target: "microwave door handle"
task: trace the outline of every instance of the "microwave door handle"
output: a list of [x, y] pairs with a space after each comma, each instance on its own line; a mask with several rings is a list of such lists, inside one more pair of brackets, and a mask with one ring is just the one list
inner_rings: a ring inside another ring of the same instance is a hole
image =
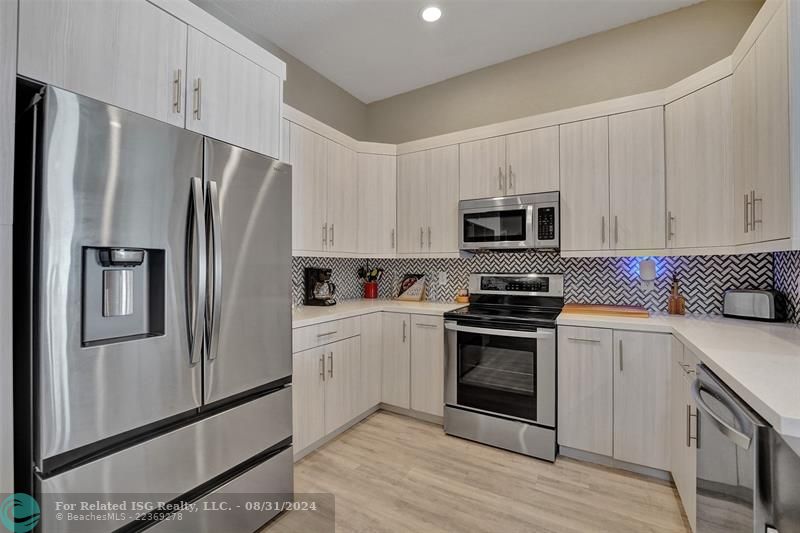
[[555, 331], [539, 331], [535, 332], [527, 331], [522, 331], [504, 330], [489, 328], [485, 328], [469, 326], [462, 326], [452, 322], [445, 322], [445, 328], [452, 331], [470, 333], [510, 337], [535, 339], [540, 338], [551, 338], [555, 336]]
[[[742, 449], [749, 450], [752, 439], [731, 426], [712, 410], [701, 396], [701, 392], [705, 392], [713, 396], [722, 403], [727, 403], [712, 391], [704, 387], [700, 379], [695, 379], [692, 385], [692, 396], [696, 404], [697, 409], [703, 412], [717, 429], [725, 436]], [[726, 405], [730, 410], [735, 410]]]
[[[190, 347], [190, 363], [193, 365], [199, 362], [202, 353], [203, 339], [203, 321], [206, 304], [207, 270], [206, 236], [202, 179], [194, 176], [191, 180], [191, 204], [193, 220], [191, 222], [190, 233], [187, 237], [186, 259], [187, 267], [186, 289], [187, 293], [187, 314], [194, 312], [194, 317], [190, 318], [191, 324], [189, 335]], [[193, 252], [196, 247], [197, 253], [196, 273], [197, 279], [196, 289], [192, 287]]]
[[208, 185], [208, 204], [211, 226], [210, 240], [213, 246], [213, 261], [210, 275], [213, 299], [212, 304], [208, 310], [207, 323], [208, 360], [215, 360], [218, 354], [222, 289], [222, 249], [220, 212], [218, 188], [216, 181], [209, 180]]

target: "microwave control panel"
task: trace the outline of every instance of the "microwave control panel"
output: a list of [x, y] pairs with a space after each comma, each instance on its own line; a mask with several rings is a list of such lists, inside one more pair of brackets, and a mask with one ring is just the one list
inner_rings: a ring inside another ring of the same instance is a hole
[[553, 240], [555, 239], [555, 214], [556, 210], [555, 207], [540, 207], [542, 208], [537, 208], [538, 240], [542, 241]]

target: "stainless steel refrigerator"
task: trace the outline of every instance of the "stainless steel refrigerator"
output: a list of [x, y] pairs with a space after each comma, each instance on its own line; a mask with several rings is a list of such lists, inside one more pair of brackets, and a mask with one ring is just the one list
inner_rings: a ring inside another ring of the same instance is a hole
[[[17, 490], [32, 491], [45, 501], [47, 494], [105, 494], [109, 496], [146, 493], [188, 502], [202, 500], [217, 491], [253, 490], [284, 495], [292, 493], [291, 338], [291, 167], [270, 158], [52, 87], [37, 89], [18, 110], [15, 260], [15, 387]], [[263, 512], [236, 517], [208, 515], [185, 531], [253, 531], [276, 513]], [[72, 523], [57, 520], [42, 508], [42, 531], [112, 531], [122, 523]], [[174, 531], [163, 524], [136, 522], [132, 528]]]

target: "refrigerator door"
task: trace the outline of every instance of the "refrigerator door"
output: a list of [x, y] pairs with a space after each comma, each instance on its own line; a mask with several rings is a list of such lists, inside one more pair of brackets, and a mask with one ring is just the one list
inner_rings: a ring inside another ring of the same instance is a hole
[[187, 234], [203, 235], [203, 217], [194, 217], [190, 209], [193, 184], [202, 196], [202, 169], [202, 136], [54, 88], [47, 88], [38, 154], [36, 218], [37, 233], [33, 245], [36, 249], [36, 339], [38, 427], [37, 463], [71, 450], [73, 458], [91, 449], [75, 449], [183, 413], [196, 411], [202, 400], [202, 364], [190, 362], [191, 309], [187, 297], [192, 292], [198, 305], [203, 301], [197, 276], [194, 284], [187, 283], [187, 265], [199, 266], [199, 245], [187, 253]]
[[209, 271], [208, 304], [206, 309], [207, 329], [207, 346], [205, 362], [204, 391], [205, 403], [211, 403], [292, 376], [291, 343], [291, 167], [268, 157], [206, 138], [205, 161]]

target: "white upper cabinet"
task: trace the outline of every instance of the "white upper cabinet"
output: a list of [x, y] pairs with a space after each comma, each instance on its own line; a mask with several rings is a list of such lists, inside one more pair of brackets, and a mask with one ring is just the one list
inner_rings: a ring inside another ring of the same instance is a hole
[[665, 247], [665, 183], [663, 106], [614, 115], [609, 118], [609, 152], [611, 247], [618, 250], [660, 249]]
[[667, 247], [672, 248], [709, 247], [734, 244], [734, 194], [732, 136], [732, 78], [727, 77], [667, 105], [665, 111], [667, 190]]
[[507, 167], [506, 171], [507, 181], [506, 195], [514, 195], [555, 191], [559, 191], [559, 126], [553, 126], [510, 135], [506, 137], [506, 159]]
[[593, 119], [560, 125], [560, 179], [561, 201], [561, 248], [566, 251], [603, 250], [609, 249], [609, 128], [607, 116]]
[[460, 200], [497, 197], [506, 195], [507, 187], [506, 162], [506, 137], [495, 137], [459, 145], [460, 175]]
[[188, 110], [186, 128], [256, 152], [276, 158], [280, 158], [281, 79], [274, 74], [208, 36], [189, 27], [187, 79], [187, 104]]
[[398, 156], [398, 201], [397, 222], [398, 236], [398, 253], [406, 254], [456, 253], [458, 249], [458, 200], [459, 178], [459, 146], [454, 145]]
[[356, 152], [332, 141], [327, 141], [328, 176], [327, 195], [327, 214], [328, 234], [327, 251], [353, 253], [358, 252], [358, 224], [359, 220], [357, 187], [358, 185]]
[[791, 237], [791, 196], [789, 126], [789, 87], [787, 21], [787, 4], [783, 3], [736, 68], [733, 81], [735, 203], [737, 243], [761, 242]]
[[397, 185], [397, 171], [396, 156], [388, 155], [358, 153], [358, 209], [360, 221], [358, 228], [358, 251], [365, 254], [390, 255], [395, 253], [397, 241], [396, 229]]
[[186, 77], [187, 25], [146, 1], [112, 0], [97, 1], [27, 0], [19, 3], [19, 35], [18, 72], [22, 75], [178, 126], [184, 127]]
[[306, 251], [324, 251], [328, 242], [327, 211], [327, 163], [327, 140], [321, 136], [294, 123], [290, 123], [290, 132], [289, 161], [292, 165], [292, 200], [293, 204], [292, 215], [293, 250]]

